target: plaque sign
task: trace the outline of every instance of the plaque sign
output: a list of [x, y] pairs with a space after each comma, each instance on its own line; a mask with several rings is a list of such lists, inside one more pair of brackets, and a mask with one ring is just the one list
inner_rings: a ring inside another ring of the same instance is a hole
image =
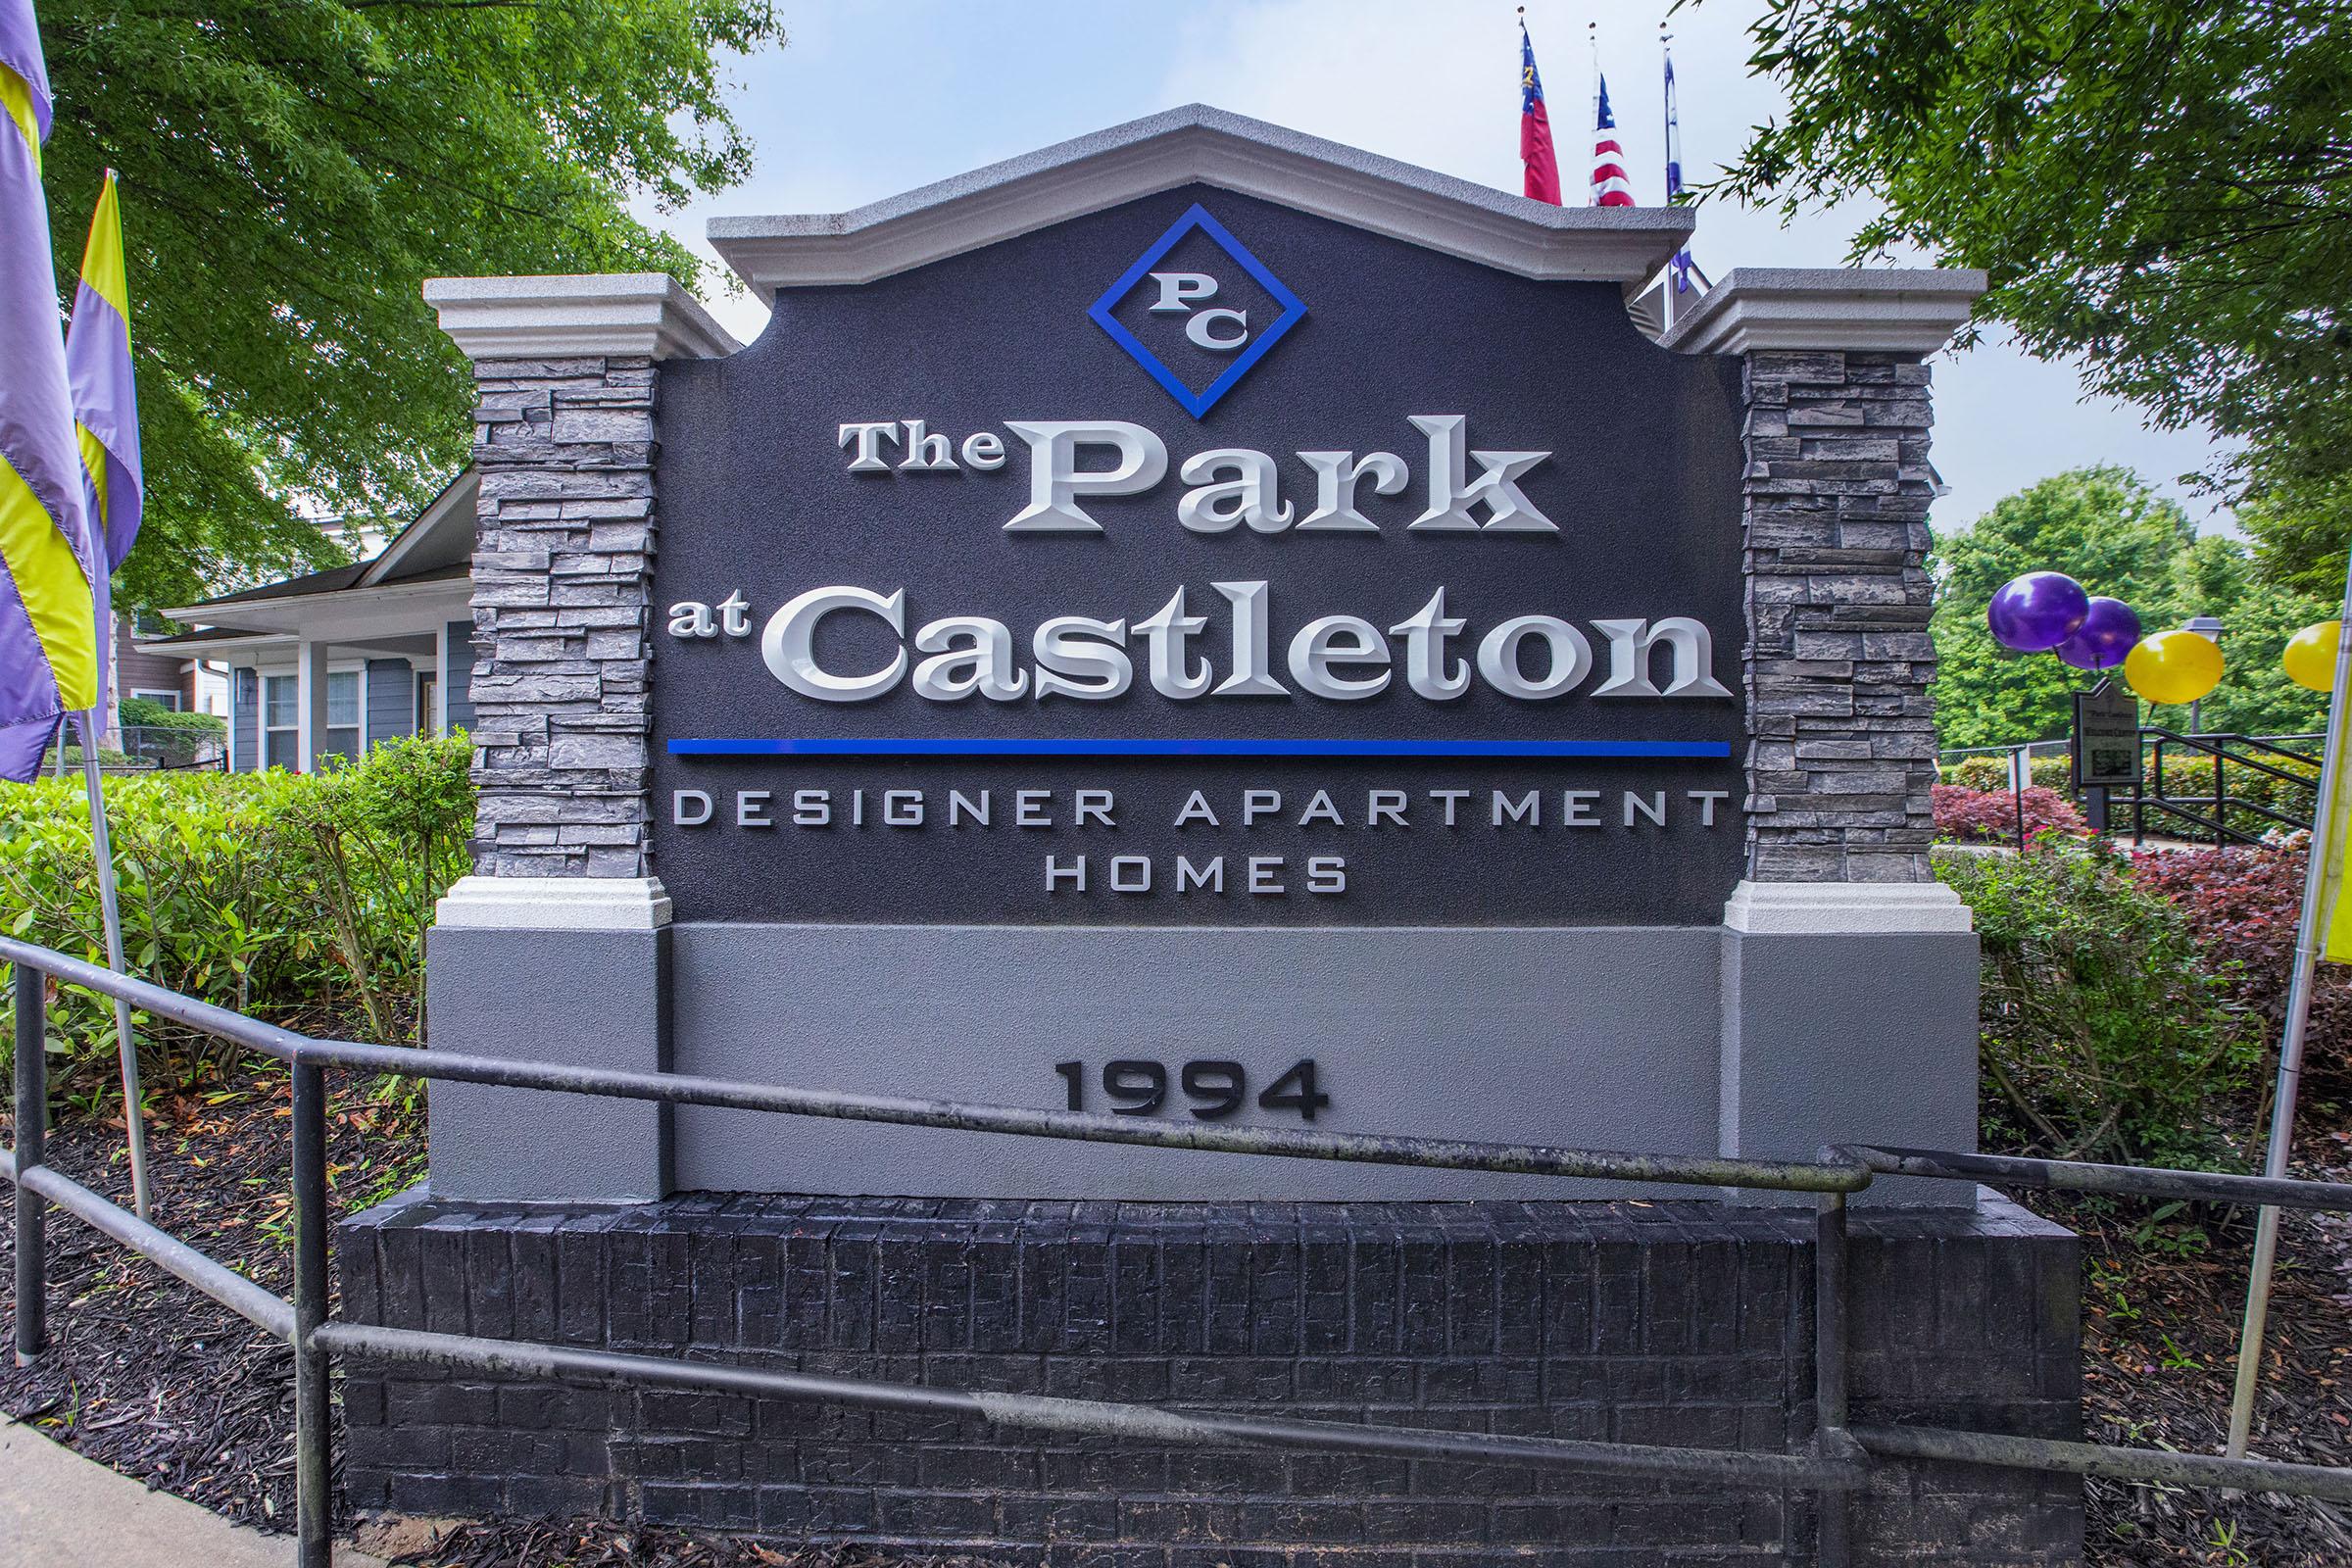
[[1715, 923], [1741, 865], [1743, 760], [1738, 365], [1666, 352], [1637, 332], [1613, 284], [1536, 281], [1235, 193], [1199, 187], [1164, 192], [862, 284], [782, 290], [762, 340], [729, 359], [666, 366], [661, 391], [654, 679], [656, 862], [682, 919], [969, 925], [1577, 925]]
[[2073, 760], [2076, 788], [2137, 788], [2142, 779], [2142, 756], [2137, 699], [2120, 681], [2109, 678], [2091, 690], [2074, 695]]

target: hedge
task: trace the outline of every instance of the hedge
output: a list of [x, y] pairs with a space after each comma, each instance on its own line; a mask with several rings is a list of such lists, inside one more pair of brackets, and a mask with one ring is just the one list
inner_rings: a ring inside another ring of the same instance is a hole
[[131, 696], [122, 700], [118, 709], [119, 721], [122, 726], [184, 731], [197, 736], [218, 737], [225, 735], [226, 721], [217, 714], [169, 709], [150, 699]]
[[[425, 930], [436, 899], [467, 866], [473, 808], [469, 742], [460, 736], [389, 740], [360, 761], [314, 774], [158, 773], [112, 778], [107, 785], [108, 816], [129, 962], [141, 975], [169, 988], [265, 1017], [322, 1004], [355, 1016], [374, 1039], [389, 1042], [416, 1038]], [[15, 936], [103, 962], [103, 929], [86, 807], [77, 779], [0, 787], [0, 890]], [[68, 990], [50, 1017], [65, 1075], [96, 1073], [116, 1049], [111, 1005]], [[233, 1047], [133, 1020], [157, 1083], [193, 1087], [234, 1053]]]

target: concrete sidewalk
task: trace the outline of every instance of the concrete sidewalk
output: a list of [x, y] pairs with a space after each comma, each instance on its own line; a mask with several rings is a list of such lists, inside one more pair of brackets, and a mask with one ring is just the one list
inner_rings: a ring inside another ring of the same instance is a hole
[[[233, 1524], [193, 1503], [147, 1488], [57, 1444], [14, 1420], [0, 1416], [0, 1568], [292, 1568], [295, 1547], [291, 1535], [266, 1536]], [[333, 1556], [338, 1568], [384, 1568], [381, 1560], [339, 1544]]]

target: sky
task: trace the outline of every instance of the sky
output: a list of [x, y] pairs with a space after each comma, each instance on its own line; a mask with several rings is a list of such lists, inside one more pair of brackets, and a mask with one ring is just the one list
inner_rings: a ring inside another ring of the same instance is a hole
[[[1189, 102], [1203, 102], [1485, 184], [1519, 190], [1517, 6], [1487, 0], [1221, 0], [1177, 6], [1055, 0], [782, 1], [787, 43], [726, 64], [730, 103], [756, 153], [748, 181], [674, 212], [641, 214], [715, 260], [703, 238], [711, 216], [842, 211], [1011, 156]], [[1591, 22], [1640, 203], [1663, 203], [1659, 22], [1674, 32], [1686, 183], [1702, 183], [1784, 105], [1772, 83], [1747, 75], [1747, 23], [1763, 8], [1754, 0], [1705, 0], [1667, 19], [1668, 0], [1622, 0], [1604, 7], [1534, 0], [1525, 8], [1548, 100], [1564, 188], [1577, 201], [1591, 161]], [[1990, 332], [1976, 349], [1937, 356], [1934, 461], [1950, 488], [1933, 512], [1939, 529], [1965, 525], [2002, 497], [2073, 466], [2121, 463], [2180, 501], [2205, 527], [2226, 526], [2227, 514], [2177, 481], [2222, 452], [2204, 431], [2151, 432], [2136, 407], [2082, 395], [2076, 366], [2035, 360]], [[1839, 266], [1868, 210], [1837, 208], [1794, 220], [1714, 200], [1701, 207], [1693, 251], [1700, 268]], [[709, 303], [739, 338], [755, 336], [766, 314], [745, 294], [716, 292]]]

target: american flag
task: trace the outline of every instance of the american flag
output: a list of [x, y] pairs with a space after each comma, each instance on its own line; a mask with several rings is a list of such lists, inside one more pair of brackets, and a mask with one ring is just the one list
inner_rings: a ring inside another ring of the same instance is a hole
[[1611, 109], [1604, 76], [1595, 72], [1595, 119], [1593, 166], [1590, 185], [1589, 206], [1634, 206], [1635, 201], [1624, 165], [1624, 155], [1615, 133], [1616, 123]]

